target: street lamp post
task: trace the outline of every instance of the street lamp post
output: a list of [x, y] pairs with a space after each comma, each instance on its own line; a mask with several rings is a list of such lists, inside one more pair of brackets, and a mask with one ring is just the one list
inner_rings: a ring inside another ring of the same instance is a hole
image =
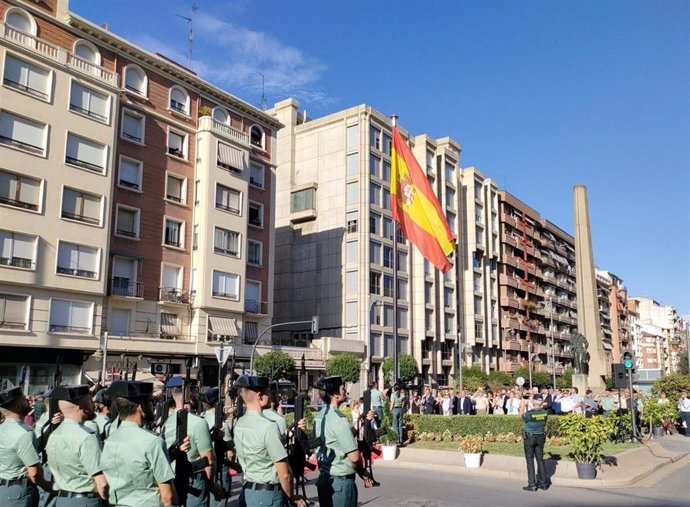
[[251, 353], [250, 360], [250, 372], [255, 373], [253, 366], [253, 361], [256, 350], [262, 336], [268, 331], [276, 327], [281, 326], [303, 324], [312, 324], [312, 331], [315, 335], [318, 331], [318, 316], [314, 316], [311, 320], [307, 321], [296, 321], [280, 323], [275, 324], [271, 325], [266, 328], [261, 332], [253, 346]]

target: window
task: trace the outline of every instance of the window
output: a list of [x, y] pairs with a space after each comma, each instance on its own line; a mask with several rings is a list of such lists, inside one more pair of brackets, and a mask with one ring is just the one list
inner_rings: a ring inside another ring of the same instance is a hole
[[407, 268], [408, 256], [407, 252], [406, 252], [399, 250], [398, 253], [398, 261], [397, 270], [400, 272], [407, 272]]
[[248, 280], [247, 279], [245, 289], [245, 310], [252, 313], [261, 313], [261, 282]]
[[474, 192], [475, 199], [480, 200], [481, 200], [482, 196], [482, 189], [481, 182], [475, 181]]
[[373, 176], [379, 177], [380, 175], [380, 170], [381, 158], [373, 154], [370, 154], [370, 174]]
[[99, 263], [99, 248], [90, 247], [61, 241], [59, 244], [58, 252], [57, 273], [60, 274], [92, 279], [98, 279]]
[[398, 328], [401, 328], [406, 329], [408, 326], [408, 309], [406, 308], [398, 308]]
[[250, 202], [248, 208], [248, 221], [250, 225], [257, 227], [263, 227], [263, 204], [258, 203]]
[[359, 213], [356, 209], [355, 211], [348, 211], [346, 214], [347, 233], [356, 233], [358, 230], [358, 217]]
[[28, 321], [28, 309], [29, 297], [17, 295], [0, 293], [0, 328], [5, 329], [26, 330]]
[[105, 162], [106, 146], [92, 141], [76, 135], [72, 133], [68, 133], [67, 138], [66, 163], [93, 171], [102, 173], [105, 168]]
[[446, 186], [445, 191], [445, 203], [447, 207], [451, 209], [455, 209], [455, 191], [452, 189]]
[[230, 125], [230, 117], [227, 111], [220, 107], [215, 107], [213, 111], [213, 119], [218, 122], [225, 125]]
[[251, 162], [250, 167], [250, 184], [259, 188], [264, 188], [264, 178], [265, 166], [261, 164], [255, 162]]
[[381, 290], [381, 273], [370, 271], [370, 287], [369, 292], [372, 294], [380, 294]]
[[35, 154], [44, 155], [45, 151], [45, 125], [10, 113], [6, 111], [0, 111], [0, 144], [12, 147]]
[[387, 268], [392, 268], [393, 266], [393, 251], [392, 247], [388, 246], [384, 246], [383, 249], [383, 266]]
[[70, 105], [70, 110], [85, 115], [102, 122], [108, 123], [109, 119], [109, 101], [108, 96], [86, 87], [73, 80], [71, 84]]
[[390, 327], [394, 325], [394, 315], [393, 306], [387, 304], [383, 306], [383, 325], [386, 326]]
[[45, 100], [49, 100], [50, 80], [50, 72], [25, 61], [19, 59], [9, 54], [6, 54], [3, 78], [3, 84], [8, 87], [27, 93], [35, 97]]
[[100, 65], [101, 60], [101, 56], [99, 52], [95, 46], [89, 42], [84, 40], [79, 40], [74, 44], [73, 52], [77, 57], [86, 62], [97, 65]]
[[393, 297], [393, 280], [392, 276], [387, 275], [383, 275], [383, 295], [386, 297]]
[[[381, 334], [373, 332], [370, 335], [370, 356], [380, 357], [382, 356], [381, 341]], [[375, 315], [372, 312], [371, 323], [372, 324], [380, 325], [380, 319], [377, 312]]]
[[13, 232], [0, 230], [0, 266], [16, 267], [26, 269], [33, 269], [35, 266], [35, 253], [36, 237]]
[[389, 334], [384, 334], [384, 355], [389, 358], [395, 354], [395, 341], [393, 335]]
[[112, 269], [111, 294], [115, 295], [133, 297], [143, 297], [143, 284], [137, 282], [137, 275], [138, 261], [123, 257], [114, 256], [112, 259]]
[[427, 151], [426, 154], [426, 160], [427, 172], [429, 172], [433, 173], [434, 167], [434, 152], [432, 151]]
[[390, 190], [386, 187], [382, 188], [382, 204], [383, 209], [389, 210], [391, 209], [391, 205]]
[[479, 248], [483, 246], [483, 229], [482, 229], [478, 227], [476, 229], [476, 244]]
[[315, 209], [315, 193], [316, 189], [312, 187], [291, 193], [291, 213], [295, 213], [307, 210], [311, 210]]
[[380, 222], [381, 224], [381, 217], [380, 215], [375, 213], [371, 213], [370, 216], [370, 234], [380, 234], [381, 227]]
[[474, 311], [475, 315], [482, 315], [483, 313], [483, 309], [482, 298], [480, 297], [475, 297], [474, 300]]
[[262, 242], [257, 241], [253, 240], [248, 240], [247, 249], [247, 263], [251, 265], [258, 266], [262, 266], [263, 252], [263, 246]]
[[186, 154], [187, 136], [171, 130], [168, 132], [167, 149], [167, 154], [184, 159], [186, 159]]
[[393, 220], [387, 217], [383, 217], [383, 237], [389, 239], [393, 239], [394, 229], [394, 225]]
[[356, 294], [359, 292], [358, 275], [358, 271], [347, 271], [346, 274], [345, 285], [347, 294]]
[[241, 211], [241, 193], [234, 189], [218, 184], [216, 186], [216, 200], [215, 207], [219, 209], [239, 215]]
[[40, 193], [41, 181], [33, 179], [11, 173], [0, 171], [0, 204], [4, 204], [15, 207], [34, 211], [38, 211], [40, 203]]
[[142, 144], [144, 143], [145, 123], [145, 117], [142, 115], [129, 110], [123, 110], [121, 130], [120, 136], [124, 139]]
[[[160, 317], [160, 337], [166, 339], [176, 339], [181, 334], [180, 319], [179, 315], [172, 313], [161, 312]], [[174, 297], [172, 301], [177, 301]], [[171, 295], [177, 297], [175, 294]]]
[[358, 263], [359, 259], [359, 245], [358, 241], [348, 241], [346, 244], [346, 262], [349, 264], [353, 264]]
[[9, 26], [26, 34], [36, 35], [36, 24], [32, 16], [23, 10], [18, 8], [9, 8], [6, 14], [5, 23]]
[[134, 208], [124, 207], [126, 206], [117, 205], [116, 212], [116, 223], [115, 234], [121, 236], [132, 238], [138, 238], [139, 234], [139, 221], [140, 211]]
[[164, 289], [168, 292], [171, 290], [181, 290], [183, 285], [183, 271], [182, 267], [164, 264], [162, 272], [162, 285]]
[[177, 248], [184, 248], [184, 223], [170, 218], [165, 218], [164, 244]]
[[375, 264], [381, 264], [381, 244], [377, 242], [372, 241], [370, 244], [370, 263]]
[[49, 332], [59, 332], [85, 334], [89, 334], [91, 332], [93, 308], [93, 304], [89, 302], [74, 301], [57, 299], [52, 299], [50, 307], [50, 319]]
[[347, 155], [346, 159], [347, 173], [348, 176], [357, 175], [359, 172], [359, 153], [353, 153]]
[[168, 173], [166, 179], [166, 199], [177, 203], [186, 204], [187, 184], [187, 179]]
[[239, 246], [240, 240], [240, 235], [236, 232], [216, 227], [214, 235], [214, 253], [216, 253], [240, 258], [240, 250]]
[[447, 288], [444, 288], [444, 307], [447, 308], [452, 308], [453, 306], [453, 293], [454, 293], [453, 289], [449, 288], [445, 287]]
[[146, 75], [142, 69], [135, 65], [128, 65], [124, 71], [124, 75], [125, 89], [145, 97], [147, 96], [147, 79]]
[[390, 162], [384, 160], [382, 166], [382, 173], [381, 177], [384, 181], [389, 182], [391, 181], [391, 166]]
[[452, 314], [445, 313], [444, 318], [444, 330], [446, 334], [454, 334], [453, 331], [454, 331], [453, 326], [454, 319]]
[[172, 87], [170, 90], [170, 100], [169, 105], [171, 110], [185, 115], [189, 115], [189, 97], [186, 91], [179, 87]]
[[481, 274], [477, 273], [474, 273], [473, 282], [473, 288], [475, 292], [481, 292], [482, 290], [482, 278]]
[[217, 151], [217, 165], [224, 168], [237, 173], [240, 173], [245, 170], [248, 164], [247, 161], [247, 153], [222, 142], [218, 142]]
[[239, 299], [239, 275], [213, 270], [213, 280], [212, 295], [215, 297], [219, 297], [235, 299]]
[[370, 146], [376, 149], [381, 150], [381, 130], [373, 125], [370, 128]]
[[141, 191], [142, 187], [142, 180], [143, 166], [142, 162], [124, 157], [120, 157], [119, 168], [119, 174], [118, 185], [125, 188], [133, 190]]
[[391, 137], [387, 134], [383, 133], [383, 152], [390, 156], [392, 152], [392, 141]]
[[111, 335], [118, 336], [129, 336], [130, 330], [131, 311], [126, 309], [112, 308], [111, 310], [110, 321], [108, 324], [108, 330]]
[[445, 168], [445, 177], [446, 181], [453, 184], [455, 183], [454, 178], [454, 167], [451, 163], [446, 163]]
[[398, 292], [397, 296], [399, 300], [407, 300], [407, 295], [408, 281], [402, 278], [398, 278]]
[[200, 225], [196, 224], [193, 227], [192, 248], [194, 250], [198, 250], [199, 246], [199, 226]]
[[263, 130], [259, 126], [255, 125], [250, 128], [250, 143], [254, 146], [263, 149], [265, 148], [265, 134]]
[[359, 204], [359, 182], [357, 181], [347, 183], [346, 188], [346, 204]]
[[101, 196], [91, 194], [78, 190], [65, 187], [63, 191], [61, 217], [94, 225], [100, 225], [101, 221]]
[[358, 124], [348, 125], [346, 132], [346, 145], [348, 149], [355, 149], [359, 148], [359, 134], [360, 132]]
[[381, 186], [373, 182], [370, 182], [370, 203], [373, 205], [380, 206], [380, 198]]

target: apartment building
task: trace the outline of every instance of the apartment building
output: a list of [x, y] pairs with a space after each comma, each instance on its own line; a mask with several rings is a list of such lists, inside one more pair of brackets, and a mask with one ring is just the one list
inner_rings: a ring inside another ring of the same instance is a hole
[[528, 366], [531, 358], [535, 372], [541, 370], [560, 374], [572, 364], [571, 338], [577, 331], [574, 238], [508, 192], [500, 191], [499, 196], [500, 246], [499, 285], [499, 298], [501, 335], [501, 345], [498, 364], [500, 370], [511, 372], [521, 366]]
[[611, 372], [611, 365], [613, 362], [614, 338], [613, 337], [612, 324], [615, 308], [610, 299], [610, 295], [613, 289], [613, 280], [608, 273], [596, 269], [595, 275], [597, 290], [597, 296], [602, 339], [605, 355], [605, 372]]
[[[607, 299], [606, 304], [600, 300], [600, 317], [602, 324], [603, 339], [604, 346], [611, 345], [610, 363], [620, 363], [622, 359], [622, 352], [632, 347], [629, 325], [627, 291], [622, 279], [609, 271], [596, 270], [597, 287], [601, 292], [601, 299]], [[606, 368], [611, 368], [609, 363]]]
[[[382, 360], [393, 355], [395, 328], [399, 337], [399, 352], [412, 354], [416, 358], [426, 382], [447, 385], [454, 374], [457, 362], [458, 316], [459, 301], [456, 267], [443, 275], [432, 266], [399, 234], [390, 209], [390, 193], [392, 126], [391, 119], [365, 104], [316, 119], [310, 119], [299, 113], [297, 101], [290, 99], [276, 104], [272, 112], [285, 127], [278, 134], [276, 218], [276, 261], [275, 322], [310, 319], [312, 315], [320, 315], [320, 336], [305, 350], [309, 353], [320, 350], [324, 361], [337, 352], [352, 352], [362, 359], [362, 379], [380, 377]], [[458, 182], [459, 144], [449, 138], [432, 139], [427, 136], [412, 137], [401, 129], [439, 198], [454, 234], [459, 234]], [[281, 340], [306, 346], [311, 336], [286, 329]], [[397, 316], [393, 301], [397, 292]], [[274, 340], [282, 334], [276, 330]], [[317, 370], [318, 361], [310, 365]]]
[[[159, 54], [151, 53], [68, 11], [68, 0], [39, 1], [1, 1], [3, 86], [0, 90], [2, 125], [2, 192], [0, 224], [3, 238], [2, 286], [5, 306], [16, 323], [1, 323], [0, 339], [11, 351], [5, 377], [16, 383], [19, 364], [32, 363], [45, 379], [57, 355], [75, 376], [82, 370], [94, 378], [105, 364], [107, 378], [116, 378], [125, 367], [137, 363], [141, 378], [150, 363], [163, 362], [181, 366], [194, 355], [200, 368], [216, 369], [213, 345], [221, 340], [234, 344], [238, 357], [248, 359], [261, 327], [268, 328], [272, 306], [272, 261], [275, 134], [280, 125], [274, 118], [196, 76], [193, 72]], [[37, 388], [48, 383], [30, 372], [28, 384]], [[94, 350], [107, 348], [107, 359], [88, 357]]]
[[[663, 374], [673, 373], [677, 371], [680, 352], [684, 337], [683, 333], [684, 327], [675, 308], [669, 305], [663, 305], [652, 299], [640, 296], [631, 298], [634, 303], [634, 307], [638, 317], [641, 328], [642, 345], [638, 344], [636, 348], [640, 351], [642, 356], [649, 355], [651, 359], [646, 364], [650, 366], [654, 365]], [[657, 351], [652, 355], [651, 347], [652, 340]]]
[[460, 293], [464, 295], [461, 301], [459, 326], [463, 365], [480, 365], [485, 372], [499, 369], [500, 345], [498, 296], [499, 292], [498, 276], [501, 250], [499, 241], [498, 192], [497, 184], [473, 166], [462, 170], [459, 175], [460, 187], [460, 238], [458, 245]]

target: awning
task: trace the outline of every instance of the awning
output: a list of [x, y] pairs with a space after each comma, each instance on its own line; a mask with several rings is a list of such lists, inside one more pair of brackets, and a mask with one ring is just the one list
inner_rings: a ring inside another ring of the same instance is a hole
[[175, 336], [181, 334], [179, 326], [179, 320], [176, 314], [161, 313], [161, 334]]
[[612, 350], [612, 345], [604, 341], [602, 342], [604, 350]]
[[136, 260], [140, 260], [144, 259], [144, 256], [127, 252], [114, 250], [110, 252], [112, 256], [122, 257], [131, 259]]
[[218, 162], [220, 165], [240, 170], [245, 170], [247, 167], [247, 157], [246, 153], [227, 144], [219, 142], [218, 145]]
[[209, 326], [211, 331], [214, 335], [218, 335], [232, 337], [238, 337], [239, 333], [236, 324], [236, 318], [231, 318], [213, 317], [209, 316]]
[[244, 321], [244, 335], [246, 343], [254, 343], [258, 338], [258, 325], [256, 322], [252, 322]]

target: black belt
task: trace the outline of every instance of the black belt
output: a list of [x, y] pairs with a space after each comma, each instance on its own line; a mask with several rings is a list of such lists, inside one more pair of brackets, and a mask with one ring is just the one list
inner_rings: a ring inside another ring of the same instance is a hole
[[4, 479], [0, 479], [0, 486], [8, 486], [21, 485], [25, 485], [28, 480], [26, 477], [21, 477], [23, 478], [19, 478], [10, 480]]
[[280, 488], [279, 484], [273, 484], [255, 483], [250, 481], [246, 481], [243, 485], [243, 489], [251, 489], [257, 491], [274, 491]]
[[99, 495], [95, 492], [73, 492], [61, 490], [55, 491], [56, 497], [67, 498], [97, 498]]
[[342, 476], [335, 476], [322, 472], [321, 475], [325, 475], [329, 477], [334, 479], [347, 480], [354, 480], [356, 476], [356, 474], [354, 473]]

